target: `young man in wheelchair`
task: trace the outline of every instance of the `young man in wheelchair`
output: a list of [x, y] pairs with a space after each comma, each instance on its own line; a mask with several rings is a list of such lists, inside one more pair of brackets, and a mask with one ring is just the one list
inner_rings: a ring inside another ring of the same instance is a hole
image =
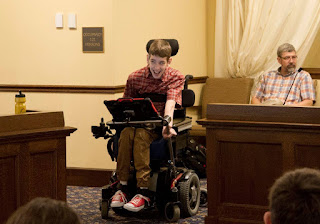
[[[119, 144], [119, 148], [117, 160], [117, 170], [116, 168], [117, 177], [120, 182], [120, 188], [112, 198], [110, 207], [114, 208], [118, 208], [122, 207], [127, 210], [137, 212], [150, 204], [150, 193], [148, 189], [151, 169], [149, 166], [150, 162], [150, 144], [162, 134], [150, 128], [141, 128], [127, 127], [120, 133]], [[169, 115], [173, 119], [174, 110], [177, 105], [181, 105], [182, 101], [181, 93], [184, 86], [185, 77], [179, 71], [169, 67], [172, 60], [171, 56], [172, 50], [170, 45], [166, 40], [157, 39], [152, 42], [149, 49], [147, 57], [147, 66], [130, 74], [127, 81], [123, 98], [135, 98], [152, 94], [158, 94], [166, 96], [166, 100], [162, 102], [154, 102], [155, 107], [161, 116]], [[130, 170], [130, 161], [133, 160], [136, 172], [137, 188], [137, 193], [129, 202], [128, 193], [128, 181]], [[176, 131], [172, 127], [172, 120], [168, 126], [163, 127], [162, 132], [163, 138], [169, 138], [176, 135]]]

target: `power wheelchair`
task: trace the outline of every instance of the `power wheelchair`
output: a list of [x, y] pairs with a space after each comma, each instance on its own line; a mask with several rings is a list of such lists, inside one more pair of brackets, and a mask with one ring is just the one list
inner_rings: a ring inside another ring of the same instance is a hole
[[[150, 146], [150, 164], [151, 170], [149, 190], [153, 193], [153, 203], [148, 209], [156, 208], [163, 213], [167, 221], [174, 222], [180, 218], [180, 214], [184, 217], [194, 216], [198, 211], [199, 206], [205, 206], [207, 201], [207, 194], [206, 189], [200, 187], [200, 182], [197, 173], [192, 169], [188, 155], [195, 154], [191, 150], [188, 130], [190, 130], [192, 119], [186, 116], [186, 108], [194, 104], [195, 97], [193, 91], [188, 89], [188, 80], [194, 78], [190, 75], [186, 75], [184, 88], [182, 92], [182, 108], [176, 109], [174, 113], [173, 126], [178, 135], [168, 140], [161, 138], [154, 141]], [[127, 126], [152, 128], [161, 132], [163, 126], [169, 125], [170, 117], [160, 117], [152, 102], [166, 101], [164, 97], [155, 94], [151, 94], [138, 98], [121, 98], [117, 100], [104, 101], [105, 105], [113, 117], [112, 121], [105, 123], [102, 117], [100, 126], [92, 126], [92, 132], [94, 137], [108, 139], [107, 148], [112, 161], [116, 161], [118, 153], [118, 141], [121, 131]], [[109, 184], [102, 188], [102, 198], [100, 207], [102, 219], [108, 219], [111, 199], [118, 189], [119, 182], [114, 171]], [[134, 196], [136, 192], [136, 183], [134, 167], [132, 165], [132, 170], [128, 182], [129, 194]], [[120, 208], [112, 208], [116, 214], [123, 215], [130, 212]], [[176, 40], [170, 40], [168, 41], [173, 48], [173, 55], [177, 52], [176, 48], [177, 44]], [[196, 164], [198, 169], [205, 169], [205, 161]], [[205, 150], [197, 150], [203, 153], [205, 159]], [[150, 40], [147, 46], [147, 52], [150, 45]]]

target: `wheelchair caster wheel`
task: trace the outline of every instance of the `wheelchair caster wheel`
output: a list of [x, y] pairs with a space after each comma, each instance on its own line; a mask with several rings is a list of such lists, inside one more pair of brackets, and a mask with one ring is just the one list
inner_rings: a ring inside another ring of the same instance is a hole
[[200, 182], [198, 177], [196, 173], [192, 173], [189, 178], [185, 181], [179, 183], [180, 188], [180, 192], [181, 210], [183, 217], [188, 217], [196, 215], [198, 211], [200, 203]]
[[207, 189], [203, 188], [200, 188], [200, 207], [206, 207], [208, 202], [207, 201]]
[[178, 205], [174, 204], [173, 204], [169, 202], [169, 203], [166, 204], [164, 212], [165, 212], [165, 217], [168, 222], [177, 222], [179, 220], [180, 216], [180, 209]]
[[102, 219], [107, 219], [109, 216], [108, 215], [110, 204], [109, 200], [102, 200], [104, 201], [100, 201], [100, 207], [101, 215]]

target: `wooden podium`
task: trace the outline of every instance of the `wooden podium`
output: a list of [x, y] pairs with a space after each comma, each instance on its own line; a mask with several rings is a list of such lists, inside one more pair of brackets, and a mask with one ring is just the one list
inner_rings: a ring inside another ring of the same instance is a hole
[[66, 200], [66, 137], [76, 130], [76, 128], [64, 126], [64, 121], [63, 112], [34, 112], [18, 115], [4, 116], [0, 116], [0, 212], [0, 223], [3, 223], [9, 216], [13, 212], [20, 206], [26, 203], [36, 197], [48, 197], [61, 200]]
[[298, 107], [276, 106], [209, 104], [207, 110], [207, 118], [197, 122], [206, 127], [207, 153], [207, 161], [208, 215], [205, 219], [205, 223], [226, 224], [263, 223], [263, 213], [268, 210], [268, 192], [274, 181], [286, 171], [301, 167], [320, 168], [320, 108], [314, 107]]

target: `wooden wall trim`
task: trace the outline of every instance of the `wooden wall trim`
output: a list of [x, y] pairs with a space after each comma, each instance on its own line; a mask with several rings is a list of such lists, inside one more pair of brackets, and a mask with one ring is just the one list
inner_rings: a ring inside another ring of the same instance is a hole
[[103, 169], [99, 169], [79, 168], [74, 168], [70, 167], [66, 169], [67, 182], [67, 186], [78, 186], [97, 187], [101, 187], [108, 184], [111, 176], [114, 170]]
[[[97, 94], [111, 94], [120, 93], [124, 91], [125, 85], [111, 86], [95, 86], [73, 85], [38, 85], [8, 84], [1, 84], [0, 87], [0, 92], [17, 92], [20, 90], [24, 92], [35, 92], [58, 93], [76, 93]], [[200, 77], [194, 77], [194, 79], [190, 80], [189, 83], [190, 84], [205, 83], [207, 78], [209, 78], [207, 76], [204, 76]]]
[[24, 92], [38, 92], [59, 93], [84, 93], [105, 94], [112, 94], [119, 93], [124, 91], [124, 85], [114, 86], [92, 86], [70, 85], [25, 85], [21, 84], [17, 85], [13, 84], [1, 84], [0, 87], [0, 92], [17, 92], [20, 90]]
[[[111, 94], [120, 93], [124, 91], [125, 85], [111, 86], [96, 86], [74, 85], [34, 85], [12, 84], [0, 84], [0, 92], [17, 92], [20, 90], [24, 92], [34, 92], [57, 93], [73, 93], [96, 94]], [[313, 79], [320, 79], [320, 68], [302, 68], [306, 71], [310, 73]], [[208, 76], [202, 76], [196, 77], [189, 81], [189, 84], [205, 83]]]
[[320, 79], [320, 68], [303, 68], [303, 70], [304, 70], [310, 73], [310, 74], [313, 80], [314, 79]]
[[209, 76], [202, 76], [200, 77], [194, 77], [193, 79], [189, 80], [189, 84], [192, 84], [205, 83], [208, 77]]

